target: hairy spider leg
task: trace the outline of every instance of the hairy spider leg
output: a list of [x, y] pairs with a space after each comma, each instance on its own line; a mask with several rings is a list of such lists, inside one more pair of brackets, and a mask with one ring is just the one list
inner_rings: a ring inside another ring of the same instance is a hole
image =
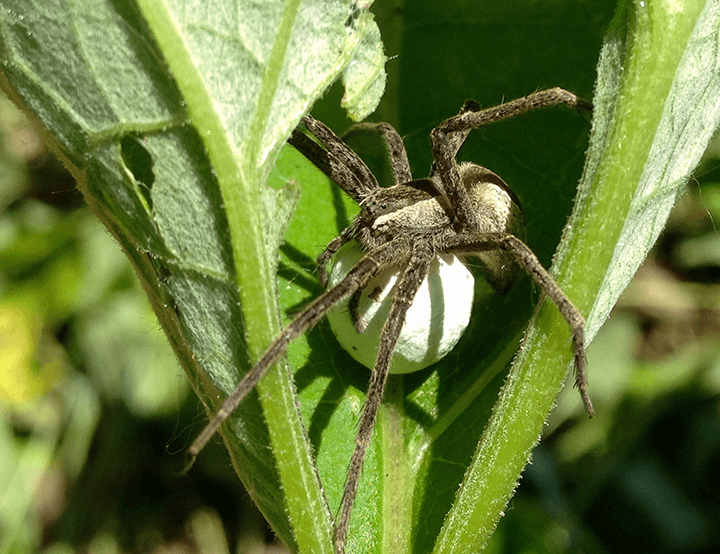
[[[430, 135], [435, 165], [435, 172], [441, 179], [456, 218], [455, 224], [457, 232], [478, 230], [476, 214], [472, 210], [467, 192], [462, 182], [455, 157], [465, 138], [470, 130], [505, 119], [515, 117], [529, 111], [561, 104], [592, 110], [592, 105], [575, 94], [560, 88], [554, 88], [535, 93], [494, 107], [478, 111], [479, 106], [475, 103], [466, 103], [459, 114], [444, 121], [433, 130]], [[457, 133], [462, 137], [462, 142], [452, 135]]]
[[594, 417], [594, 409], [587, 390], [587, 363], [584, 345], [584, 331], [585, 321], [580, 312], [553, 279], [529, 247], [522, 241], [514, 235], [506, 233], [472, 233], [474, 234], [457, 235], [454, 240], [446, 245], [449, 251], [471, 254], [475, 252], [498, 249], [507, 251], [514, 255], [516, 260], [535, 281], [557, 307], [571, 329], [574, 349], [575, 373], [575, 381], [586, 410], [590, 417]]
[[236, 388], [225, 400], [215, 415], [191, 445], [186, 452], [187, 461], [185, 471], [191, 467], [196, 457], [224, 421], [228, 418], [260, 380], [285, 352], [290, 342], [315, 325], [336, 303], [357, 290], [365, 287], [377, 274], [380, 268], [397, 256], [403, 246], [399, 241], [391, 241], [376, 248], [364, 256], [356, 265], [338, 284], [321, 295], [293, 320], [270, 345], [264, 354], [258, 361], [245, 375]]
[[367, 166], [358, 155], [349, 148], [326, 126], [310, 116], [305, 116], [302, 120], [309, 132], [313, 134], [320, 142], [324, 148], [305, 134], [296, 129], [289, 138], [288, 142], [295, 147], [359, 204], [374, 190], [380, 187], [375, 177]]
[[316, 260], [316, 266], [318, 273], [319, 280], [322, 286], [326, 287], [328, 282], [327, 265], [330, 260], [341, 248], [346, 243], [353, 239], [354, 228], [351, 226], [343, 230], [340, 236], [337, 237], [330, 242]]
[[427, 242], [414, 241], [407, 246], [413, 250], [410, 259], [402, 274], [387, 318], [382, 328], [380, 344], [376, 362], [371, 374], [370, 381], [356, 439], [355, 447], [348, 470], [345, 487], [335, 528], [336, 554], [343, 554], [346, 540], [349, 522], [357, 491], [365, 456], [373, 431], [378, 410], [385, 390], [393, 353], [409, 308], [428, 271], [429, 266], [435, 255], [434, 251]]
[[[454, 132], [447, 136], [447, 144], [452, 156], [455, 157], [464, 143], [472, 128], [468, 128], [461, 131], [459, 130]], [[469, 112], [477, 112], [481, 111], [481, 106], [476, 100], [467, 100], [460, 109], [458, 115], [462, 115]], [[436, 168], [433, 168], [433, 173]]]
[[352, 126], [343, 136], [344, 140], [360, 134], [374, 134], [379, 135], [382, 139], [386, 148], [390, 162], [393, 176], [394, 184], [403, 184], [413, 180], [410, 166], [406, 151], [402, 139], [395, 129], [389, 123], [359, 123]]
[[[560, 88], [554, 88], [531, 94], [525, 97], [490, 108], [478, 111], [473, 111], [477, 104], [465, 103], [460, 114], [444, 121], [431, 132], [431, 141], [436, 173], [441, 179], [452, 208], [456, 212], [454, 224], [458, 233], [473, 233], [479, 230], [476, 214], [472, 209], [467, 191], [459, 174], [459, 168], [455, 157], [462, 143], [455, 135], [459, 134], [464, 139], [470, 130], [540, 108], [564, 104], [574, 107], [592, 110], [592, 105], [575, 94]], [[586, 361], [584, 345], [584, 321], [580, 313], [559, 288], [527, 246], [517, 239], [502, 242], [508, 246], [497, 245], [493, 247], [506, 249], [514, 253], [516, 258], [558, 306], [573, 330], [576, 383], [588, 414], [591, 418], [595, 414], [587, 390]], [[535, 262], [532, 268], [527, 264], [528, 260]], [[541, 268], [543, 273], [542, 280], [538, 277]], [[554, 296], [550, 293], [550, 289], [556, 291]], [[485, 250], [494, 248], [488, 245]]]
[[373, 175], [371, 183], [364, 183], [345, 163], [347, 155], [339, 155], [334, 151], [324, 149], [307, 135], [296, 129], [287, 141], [298, 150], [329, 178], [337, 184], [349, 196], [359, 204], [374, 188], [380, 188]]
[[[308, 136], [298, 130], [294, 130], [288, 141], [354, 200], [361, 205], [364, 199], [374, 190], [380, 187], [376, 179], [365, 163], [328, 127], [311, 116], [305, 116], [302, 120], [306, 127], [321, 143], [326, 148], [323, 148]], [[324, 288], [327, 284], [327, 263], [340, 249], [345, 244], [353, 238], [354, 228], [350, 226], [328, 244], [316, 261], [320, 281]], [[391, 140], [399, 140], [402, 146], [401, 138], [392, 129], [396, 138]], [[404, 157], [409, 172], [406, 153]]]

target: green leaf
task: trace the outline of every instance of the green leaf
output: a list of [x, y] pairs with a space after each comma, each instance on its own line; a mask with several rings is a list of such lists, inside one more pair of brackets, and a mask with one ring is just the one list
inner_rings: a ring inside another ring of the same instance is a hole
[[[483, 285], [479, 283], [473, 320], [462, 341], [448, 357], [431, 368], [415, 374], [391, 378], [364, 473], [349, 533], [348, 552], [430, 552], [467, 468], [531, 312], [534, 300], [529, 280], [525, 280], [506, 297], [482, 296]], [[431, 158], [428, 135], [433, 126], [456, 112], [466, 99], [474, 97], [486, 107], [548, 86], [561, 85], [591, 99], [598, 51], [613, 10], [592, 12], [561, 5], [528, 7], [523, 1], [489, 13], [458, 3], [415, 2], [404, 6], [401, 19], [388, 4], [378, 5], [378, 19], [384, 38], [401, 30], [402, 51], [385, 48], [389, 56], [388, 75], [396, 78], [394, 94], [386, 95], [373, 119], [392, 121], [406, 142], [416, 178], [429, 173]], [[459, 156], [496, 170], [520, 196], [528, 222], [530, 245], [548, 266], [571, 208], [582, 166], [589, 124], [570, 109], [559, 108], [532, 114], [472, 133]], [[353, 448], [357, 419], [367, 385], [368, 371], [340, 349], [325, 323], [297, 342], [289, 360], [298, 367], [296, 381], [306, 421], [331, 509], [337, 509], [344, 484], [346, 467]], [[286, 237], [281, 286], [282, 303], [295, 311], [321, 291], [315, 280], [307, 277], [316, 255], [350, 220], [353, 213], [336, 187], [316, 173], [300, 180], [304, 192]], [[336, 97], [331, 90], [328, 102], [316, 106], [314, 114], [340, 132], [347, 123], [334, 117], [329, 103]], [[283, 176], [299, 174], [300, 157], [291, 152], [277, 164]], [[572, 45], [579, 35], [592, 37], [579, 49]], [[467, 52], [479, 53], [471, 64]]]
[[353, 121], [362, 121], [376, 109], [384, 91], [386, 78], [385, 67], [385, 58], [380, 33], [377, 25], [373, 23], [367, 27], [360, 46], [356, 51], [354, 56], [344, 71], [342, 80], [345, 91], [341, 104]]
[[[138, 1], [137, 5], [99, 0], [10, 1], [3, 4], [0, 52], [3, 64], [2, 89], [47, 129], [47, 139], [77, 179], [85, 198], [131, 259], [161, 323], [193, 385], [212, 413], [279, 330], [275, 272], [277, 251], [297, 198], [298, 187], [267, 188], [264, 183], [286, 138], [312, 103], [339, 75], [360, 48], [376, 47], [367, 38], [373, 16], [350, 1], [216, 2], [206, 6], [191, 3]], [[257, 395], [245, 402], [223, 433], [234, 464], [249, 491], [285, 542], [304, 552], [327, 552], [331, 547], [331, 521], [295, 401], [294, 388], [286, 366], [280, 363], [260, 384]], [[356, 87], [367, 88], [362, 78], [356, 78]]]
[[[215, 2], [206, 7], [174, 2], [137, 1], [140, 11], [110, 1], [4, 0], [0, 23], [3, 88], [45, 125], [53, 145], [80, 181], [85, 197], [134, 262], [155, 310], [195, 388], [212, 411], [279, 329], [275, 295], [289, 318], [320, 292], [312, 261], [351, 219], [357, 207], [292, 148], [281, 145], [300, 117], [341, 73], [346, 80], [350, 110], [361, 116], [377, 98], [379, 43], [373, 38], [373, 22], [358, 2]], [[419, 373], [391, 379], [366, 464], [350, 529], [348, 552], [429, 552], [433, 547], [448, 552], [476, 551], [485, 543], [509, 498], [564, 377], [571, 354], [567, 328], [552, 306], [540, 307], [497, 408], [492, 409], [537, 298], [527, 278], [506, 297], [488, 296], [474, 306], [474, 320], [460, 344], [445, 360]], [[649, 164], [666, 108], [693, 42], [667, 39], [668, 33], [646, 45], [647, 27], [628, 23], [626, 7], [605, 45], [599, 85], [591, 157], [570, 230], [562, 231], [572, 208], [586, 147], [587, 124], [579, 114], [558, 107], [472, 132], [460, 155], [499, 172], [521, 199], [528, 224], [529, 244], [548, 267], [560, 242], [555, 272], [585, 315], [604, 293], [608, 301], [588, 320], [591, 331], [601, 322], [624, 281], [607, 267], [627, 267], [629, 275], [649, 246], [667, 208], [694, 162], [677, 141], [664, 143], [687, 168]], [[401, 6], [382, 1], [375, 7], [389, 57], [389, 89], [374, 119], [393, 122], [405, 139], [416, 176], [426, 176], [430, 166], [429, 131], [472, 96], [486, 106], [557, 85], [591, 98], [598, 54], [613, 6], [581, 0], [537, 3], [514, 0], [500, 4], [418, 0]], [[369, 374], [340, 349], [325, 322], [296, 342], [288, 353], [304, 428], [297, 415], [293, 388], [285, 367], [273, 369], [223, 432], [238, 473], [278, 534], [293, 550], [329, 552], [330, 516], [338, 507]], [[720, 97], [708, 84], [706, 105], [680, 111], [707, 123], [701, 132], [688, 133], [699, 150], [716, 121], [710, 99]], [[349, 123], [338, 114], [339, 90], [333, 88], [315, 108], [315, 114], [339, 131]], [[674, 178], [658, 189], [637, 189], [648, 167]], [[697, 18], [681, 10], [670, 18], [674, 33], [689, 36]], [[653, 27], [665, 31], [660, 5], [646, 1]], [[368, 63], [356, 85], [351, 70], [342, 71], [351, 60]], [[652, 232], [637, 242], [630, 222]], [[276, 249], [286, 225], [275, 287]], [[318, 486], [312, 459], [316, 458], [323, 491]], [[712, 55], [711, 39], [698, 54]], [[491, 425], [475, 451], [492, 411]], [[633, 113], [648, 117], [630, 125]], [[713, 83], [717, 69], [702, 74]]]

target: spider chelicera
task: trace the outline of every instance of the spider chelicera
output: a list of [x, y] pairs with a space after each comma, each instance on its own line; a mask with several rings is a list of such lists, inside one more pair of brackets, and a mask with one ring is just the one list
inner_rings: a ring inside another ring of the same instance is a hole
[[524, 242], [525, 223], [518, 200], [501, 178], [483, 167], [470, 163], [457, 164], [456, 154], [472, 129], [536, 109], [560, 104], [591, 110], [591, 104], [560, 88], [553, 88], [481, 111], [475, 102], [466, 102], [459, 114], [441, 123], [430, 134], [434, 164], [431, 174], [425, 179], [413, 180], [402, 139], [389, 124], [363, 124], [366, 129], [381, 134], [387, 147], [395, 183], [392, 187], [382, 188], [364, 162], [325, 125], [310, 116], [302, 118], [306, 128], [314, 139], [296, 129], [289, 141], [361, 206], [360, 212], [351, 225], [329, 244], [317, 259], [321, 283], [327, 284], [326, 264], [347, 242], [356, 241], [365, 253], [349, 272], [299, 314], [280, 334], [257, 363], [245, 376], [188, 450], [188, 459], [193, 460], [222, 423], [235, 409], [261, 378], [285, 352], [289, 343], [320, 321], [341, 300], [349, 298], [349, 312], [359, 329], [357, 313], [361, 293], [374, 278], [389, 271], [397, 272], [398, 279], [388, 315], [381, 332], [378, 351], [357, 433], [355, 449], [349, 464], [346, 483], [335, 525], [335, 543], [338, 554], [344, 552], [348, 526], [366, 453], [391, 366], [392, 357], [408, 311], [433, 261], [440, 255], [457, 255], [462, 260], [470, 256], [479, 261], [482, 273], [496, 292], [504, 294], [512, 287], [522, 267], [556, 305], [571, 328], [575, 363], [575, 381], [588, 414], [593, 416], [593, 407], [587, 392], [583, 317]]

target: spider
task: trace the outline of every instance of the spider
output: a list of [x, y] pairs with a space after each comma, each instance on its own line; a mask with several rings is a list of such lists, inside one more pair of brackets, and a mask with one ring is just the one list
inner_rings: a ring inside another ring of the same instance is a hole
[[342, 188], [361, 208], [353, 223], [328, 244], [317, 260], [320, 281], [327, 284], [326, 265], [348, 241], [357, 241], [364, 254], [346, 275], [303, 310], [280, 334], [248, 373], [187, 451], [191, 463], [206, 443], [262, 377], [285, 352], [289, 343], [316, 324], [339, 302], [349, 298], [349, 312], [359, 330], [363, 330], [357, 314], [361, 293], [375, 277], [392, 270], [399, 275], [388, 315], [381, 332], [379, 346], [357, 432], [355, 449], [348, 468], [346, 484], [335, 523], [335, 543], [338, 554], [344, 552], [348, 526], [366, 453], [391, 367], [392, 357], [409, 308], [433, 261], [440, 255], [472, 256], [479, 261], [482, 273], [496, 292], [504, 294], [513, 286], [521, 269], [525, 270], [556, 305], [571, 329], [574, 352], [575, 382], [589, 417], [595, 414], [587, 390], [583, 317], [524, 242], [525, 224], [518, 199], [498, 175], [474, 163], [456, 163], [456, 154], [472, 129], [536, 109], [560, 104], [592, 111], [591, 104], [560, 88], [552, 88], [482, 111], [475, 102], [467, 101], [458, 114], [442, 122], [430, 134], [434, 163], [430, 175], [426, 179], [413, 180], [402, 139], [389, 124], [360, 124], [381, 135], [387, 148], [395, 185], [383, 189], [362, 160], [326, 126], [308, 115], [301, 120], [314, 139], [296, 129], [288, 141]]

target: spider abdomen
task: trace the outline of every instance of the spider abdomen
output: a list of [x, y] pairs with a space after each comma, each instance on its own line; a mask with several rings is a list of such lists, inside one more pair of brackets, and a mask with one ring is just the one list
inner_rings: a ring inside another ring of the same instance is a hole
[[[526, 225], [519, 199], [497, 174], [477, 164], [466, 162], [459, 165], [459, 173], [468, 192], [471, 208], [476, 214], [478, 226], [475, 232], [479, 234], [488, 233], [509, 233], [524, 241], [526, 237]], [[484, 276], [497, 293], [506, 294], [513, 286], [519, 277], [520, 269], [513, 255], [504, 250], [494, 249], [473, 254], [481, 262], [480, 266]]]

